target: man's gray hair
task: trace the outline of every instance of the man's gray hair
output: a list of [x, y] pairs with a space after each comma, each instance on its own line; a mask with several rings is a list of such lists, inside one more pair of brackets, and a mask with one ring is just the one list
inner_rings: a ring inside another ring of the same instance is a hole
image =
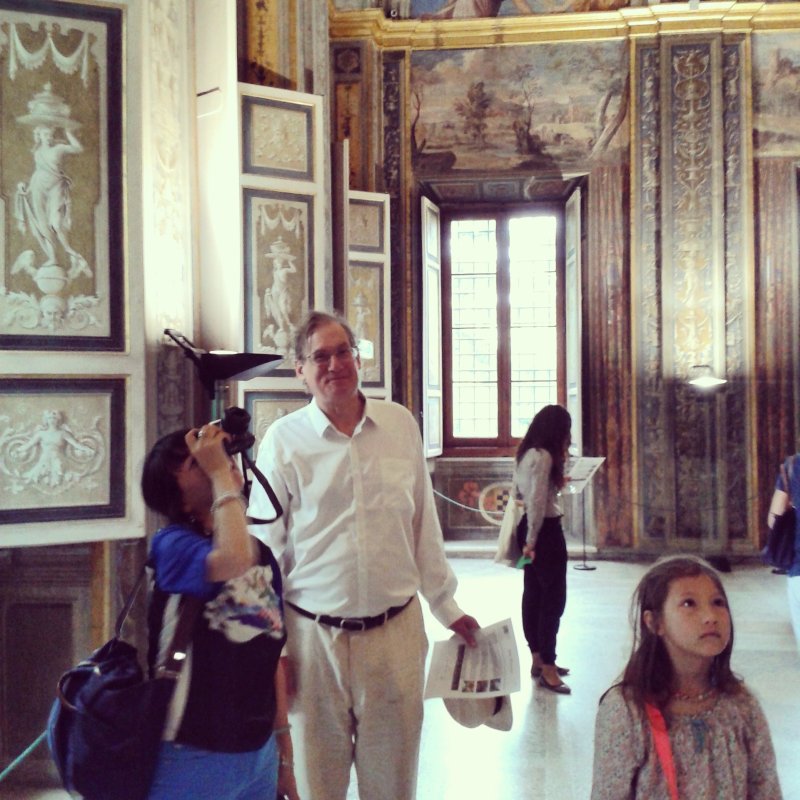
[[357, 347], [357, 342], [354, 332], [345, 318], [337, 312], [328, 312], [317, 310], [311, 310], [305, 316], [298, 327], [295, 339], [295, 358], [299, 363], [307, 357], [306, 348], [309, 341], [317, 329], [331, 323], [340, 325], [344, 329], [351, 347]]

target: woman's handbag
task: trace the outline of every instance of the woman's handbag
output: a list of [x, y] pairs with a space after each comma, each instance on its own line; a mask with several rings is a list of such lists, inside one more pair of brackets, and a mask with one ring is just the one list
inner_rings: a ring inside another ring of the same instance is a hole
[[522, 554], [518, 544], [516, 533], [519, 522], [524, 512], [524, 508], [511, 495], [506, 506], [500, 528], [494, 562], [515, 568]]
[[790, 479], [794, 466], [794, 457], [790, 457], [781, 467], [781, 473], [789, 498], [789, 505], [784, 513], [776, 517], [771, 528], [768, 533], [766, 545], [762, 551], [762, 558], [766, 564], [780, 570], [788, 570], [792, 565], [795, 555], [796, 522], [797, 514], [792, 500]]
[[154, 774], [168, 708], [203, 600], [183, 595], [176, 627], [170, 647], [154, 678], [146, 679], [138, 661], [136, 648], [121, 639], [122, 627], [146, 574], [144, 566], [117, 620], [114, 637], [85, 660], [63, 674], [58, 684], [58, 695], [52, 707], [47, 726], [48, 744], [65, 788], [79, 793], [87, 800], [144, 800], [148, 795]]

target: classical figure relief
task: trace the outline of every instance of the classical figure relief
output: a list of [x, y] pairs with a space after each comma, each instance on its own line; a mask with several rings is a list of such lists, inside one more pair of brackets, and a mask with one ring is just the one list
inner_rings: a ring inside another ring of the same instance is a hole
[[22, 292], [11, 293], [8, 298], [12, 316], [25, 328], [41, 327], [54, 330], [66, 325], [77, 330], [97, 324], [97, 319], [87, 309], [97, 305], [98, 298], [82, 295], [62, 297], [62, 292], [78, 276], [92, 277], [93, 273], [84, 256], [71, 245], [69, 235], [72, 225], [72, 180], [64, 169], [67, 156], [81, 153], [83, 148], [75, 133], [80, 124], [70, 116], [70, 108], [52, 90], [52, 85], [48, 83], [28, 103], [29, 114], [16, 117], [19, 125], [32, 128], [33, 146], [32, 151], [33, 169], [29, 179], [18, 183], [14, 200], [14, 215], [19, 232], [39, 250], [26, 249], [18, 254], [11, 269], [12, 276], [21, 273], [29, 275], [41, 293], [40, 297]]
[[41, 423], [30, 427], [12, 427], [8, 416], [0, 420], [0, 473], [5, 474], [13, 493], [34, 490], [51, 496], [67, 492], [77, 484], [92, 484], [91, 476], [99, 471], [105, 459], [106, 446], [103, 435], [99, 429], [99, 418], [95, 419], [92, 427], [84, 430], [75, 430], [68, 424], [66, 414], [61, 410], [50, 408], [43, 412]]
[[254, 344], [262, 352], [273, 352], [291, 360], [297, 321], [301, 318], [307, 307], [307, 282], [309, 235], [309, 205], [301, 201], [254, 197], [251, 209], [253, 224], [250, 233], [249, 258], [256, 270], [253, 279], [251, 300], [254, 313], [252, 332]]
[[381, 300], [381, 290], [380, 267], [376, 265], [357, 264], [351, 263], [348, 269], [348, 302], [347, 315], [358, 343], [362, 369], [361, 373], [362, 381], [368, 384], [380, 381], [383, 364], [382, 350], [380, 304]]
[[[70, 245], [68, 235], [72, 222], [71, 180], [64, 171], [63, 163], [67, 155], [80, 153], [84, 149], [72, 130], [80, 124], [69, 118], [70, 109], [52, 91], [52, 86], [48, 82], [29, 104], [30, 114], [16, 118], [19, 123], [33, 126], [33, 152], [34, 169], [28, 183], [18, 183], [15, 201], [15, 215], [20, 231], [32, 233], [46, 258], [43, 267], [58, 266], [56, 251], [59, 243], [69, 260], [70, 266], [67, 279], [82, 273], [92, 276], [85, 258]], [[56, 139], [58, 130], [63, 132], [64, 139]]]
[[270, 245], [270, 251], [264, 256], [267, 261], [272, 263], [272, 285], [264, 290], [264, 308], [265, 318], [269, 323], [264, 331], [264, 340], [271, 340], [280, 347], [284, 347], [291, 342], [295, 328], [292, 323], [292, 299], [290, 291], [289, 276], [297, 271], [295, 263], [296, 257], [292, 255], [289, 247], [280, 237]]
[[252, 417], [252, 429], [256, 439], [253, 452], [257, 453], [261, 442], [270, 425], [278, 419], [308, 404], [309, 398], [306, 394], [298, 392], [270, 393], [253, 392], [248, 394], [248, 400], [252, 400], [248, 406]]
[[[111, 156], [118, 143], [117, 124], [110, 124], [106, 114], [119, 97], [116, 85], [109, 81], [110, 49], [111, 15], [101, 10], [87, 12], [86, 18], [32, 16], [0, 9], [0, 46], [5, 66], [0, 74], [0, 88], [6, 113], [0, 121], [0, 188], [5, 236], [0, 253], [0, 335], [20, 338], [15, 345], [39, 349], [48, 338], [56, 349], [62, 349], [52, 336], [80, 340], [89, 349], [101, 349], [103, 338], [119, 336], [119, 314], [112, 321], [112, 309], [119, 311], [120, 294], [116, 267], [121, 263], [122, 205], [120, 158]], [[108, 198], [113, 189], [113, 208]], [[39, 8], [32, 0], [31, 11]]]
[[252, 157], [254, 166], [304, 173], [309, 169], [307, 130], [308, 118], [307, 113], [289, 108], [283, 108], [278, 104], [266, 106], [253, 104], [253, 146]]

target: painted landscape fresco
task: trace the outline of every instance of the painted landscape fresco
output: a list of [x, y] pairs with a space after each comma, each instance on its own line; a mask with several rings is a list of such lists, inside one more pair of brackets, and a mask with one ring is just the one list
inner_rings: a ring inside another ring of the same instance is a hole
[[628, 146], [627, 118], [629, 90], [627, 48], [624, 43], [608, 42], [570, 47], [559, 43], [493, 49], [413, 52], [410, 105], [413, 161], [417, 176], [443, 175], [458, 171], [521, 172], [564, 176], [586, 171], [588, 164], [600, 161], [619, 161], [620, 151]]
[[800, 38], [796, 32], [782, 34], [758, 34], [753, 37], [753, 66], [754, 150], [757, 157], [775, 156], [794, 157], [800, 155]]

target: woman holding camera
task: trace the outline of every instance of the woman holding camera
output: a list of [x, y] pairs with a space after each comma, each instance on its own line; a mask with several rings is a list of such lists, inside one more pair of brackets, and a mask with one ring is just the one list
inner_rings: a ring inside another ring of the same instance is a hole
[[191, 643], [171, 703], [149, 800], [210, 799], [262, 800], [275, 797], [279, 788], [291, 800], [297, 800], [292, 764], [292, 745], [286, 713], [285, 686], [278, 660], [285, 640], [280, 572], [270, 549], [247, 533], [242, 475], [224, 446], [228, 435], [212, 423], [198, 429], [176, 431], [158, 440], [145, 460], [140, 487], [147, 506], [165, 516], [169, 523], [154, 534], [149, 559], [156, 575], [148, 615], [150, 633], [149, 662], [152, 670], [161, 649], [168, 645], [182, 594], [201, 598], [205, 603], [194, 625]]

